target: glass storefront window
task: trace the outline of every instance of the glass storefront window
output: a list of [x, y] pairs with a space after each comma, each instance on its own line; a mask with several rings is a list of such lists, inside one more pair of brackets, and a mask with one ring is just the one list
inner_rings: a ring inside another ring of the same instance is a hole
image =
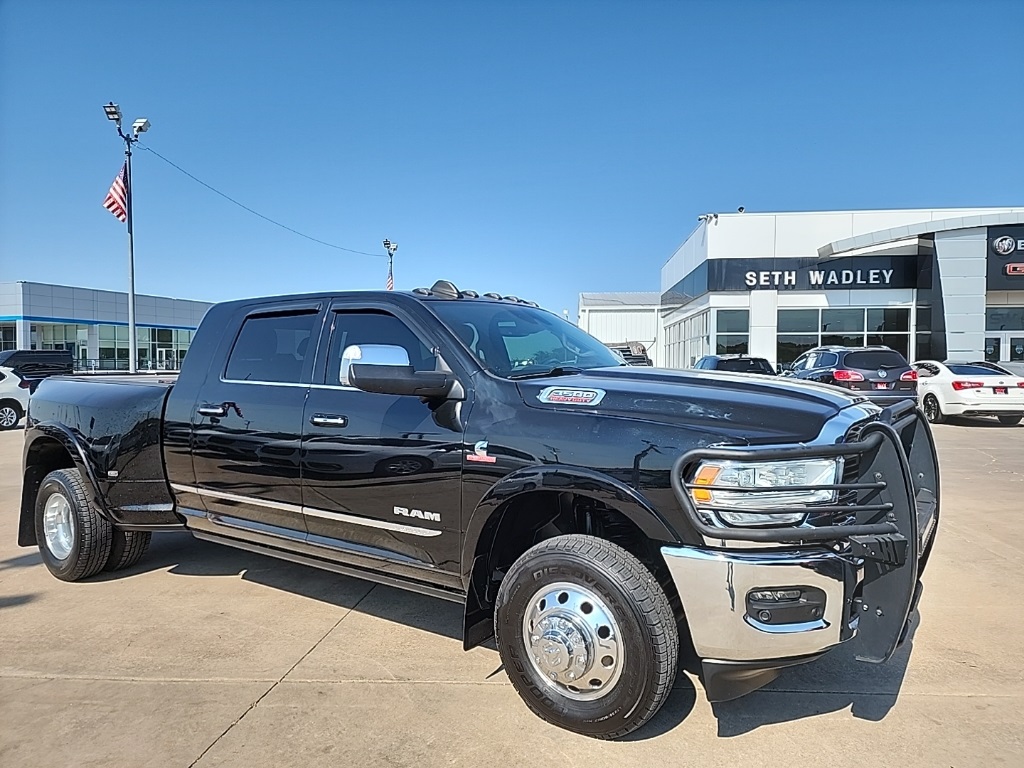
[[910, 310], [905, 308], [895, 308], [891, 309], [867, 309], [867, 332], [909, 332], [910, 326]]
[[719, 334], [728, 333], [739, 333], [746, 334], [749, 330], [749, 310], [743, 309], [739, 310], [717, 310], [717, 331]]
[[832, 334], [850, 332], [863, 333], [865, 329], [864, 324], [864, 309], [823, 309], [822, 313], [820, 329], [823, 333], [827, 332]]
[[909, 334], [869, 334], [867, 337], [867, 345], [871, 346], [876, 345], [883, 345], [901, 353], [904, 357], [909, 359]]
[[716, 354], [720, 355], [727, 354], [748, 354], [749, 338], [748, 334], [717, 334]]
[[776, 358], [778, 363], [791, 363], [804, 352], [819, 345], [818, 334], [789, 334], [777, 336], [777, 343]]
[[864, 346], [864, 337], [862, 333], [857, 334], [822, 334], [821, 339], [821, 345], [826, 346], [830, 345], [851, 346]]
[[986, 310], [986, 331], [1013, 330], [1024, 330], [1024, 307], [988, 307]]
[[16, 326], [13, 324], [0, 324], [0, 351], [16, 349]]
[[778, 333], [817, 333], [819, 326], [819, 309], [799, 309], [797, 310], [778, 310]]

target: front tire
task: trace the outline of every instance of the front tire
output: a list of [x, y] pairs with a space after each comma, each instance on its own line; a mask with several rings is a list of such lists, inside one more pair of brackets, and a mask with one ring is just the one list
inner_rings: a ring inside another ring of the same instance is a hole
[[942, 424], [945, 420], [945, 416], [942, 412], [937, 399], [934, 395], [929, 394], [924, 398], [923, 405], [923, 409], [927, 422], [934, 424]]
[[37, 494], [35, 513], [35, 531], [43, 562], [52, 575], [61, 580], [71, 582], [87, 578], [99, 572], [107, 562], [110, 555], [113, 529], [109, 521], [102, 517], [90, 500], [86, 485], [77, 469], [61, 469], [49, 473], [44, 479]]
[[1022, 416], [1018, 415], [1008, 415], [1004, 416], [999, 416], [997, 417], [1000, 424], [1006, 426], [1014, 426], [1019, 424], [1022, 420]]
[[613, 543], [591, 536], [575, 534], [556, 537], [532, 547], [513, 564], [501, 583], [495, 607], [495, 636], [501, 659], [515, 689], [530, 709], [544, 720], [577, 733], [601, 739], [615, 739], [636, 730], [656, 714], [667, 698], [676, 674], [679, 640], [677, 627], [669, 600], [653, 575], [636, 557]]

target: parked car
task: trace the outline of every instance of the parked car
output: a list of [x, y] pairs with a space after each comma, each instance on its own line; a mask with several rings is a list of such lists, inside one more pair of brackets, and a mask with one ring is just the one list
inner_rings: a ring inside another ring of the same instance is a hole
[[695, 369], [724, 371], [757, 374], [773, 376], [777, 375], [776, 371], [767, 359], [759, 357], [751, 357], [740, 354], [734, 355], [708, 355], [700, 358], [694, 366]]
[[948, 416], [995, 416], [1002, 425], [1011, 426], [1019, 424], [1024, 416], [1024, 378], [990, 362], [967, 362], [923, 360], [913, 363], [918, 375], [918, 385], [921, 407], [928, 421], [939, 424]]
[[27, 409], [30, 395], [40, 381], [47, 376], [73, 372], [73, 359], [70, 351], [26, 350], [7, 350], [0, 353], [0, 430], [8, 430], [16, 428]]
[[428, 290], [309, 294], [215, 304], [204, 317], [176, 381], [141, 375], [60, 377], [44, 380], [29, 405], [18, 543], [39, 548], [43, 563], [58, 580], [74, 581], [132, 566], [143, 556], [153, 531], [181, 528], [202, 539], [454, 601], [463, 606], [462, 639], [467, 650], [492, 638], [514, 688], [532, 711], [554, 724], [598, 739], [624, 737], [654, 716], [673, 689], [683, 628], [701, 660], [701, 677], [711, 702], [736, 698], [769, 683], [787, 666], [809, 662], [848, 640], [861, 661], [884, 663], [906, 638], [939, 518], [939, 471], [929, 426], [910, 401], [883, 410], [835, 387], [770, 378], [626, 366], [609, 348], [563, 318], [513, 297], [464, 291], [442, 280]]
[[850, 347], [844, 346], [823, 346], [808, 351], [802, 355], [790, 366], [783, 367], [783, 375], [842, 387], [881, 405], [890, 405], [906, 399], [917, 399], [917, 372], [899, 352], [885, 346]]

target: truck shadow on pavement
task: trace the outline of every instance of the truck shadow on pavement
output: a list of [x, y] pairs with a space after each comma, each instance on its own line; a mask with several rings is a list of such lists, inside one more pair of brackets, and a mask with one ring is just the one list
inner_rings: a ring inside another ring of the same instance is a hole
[[[90, 581], [112, 580], [163, 569], [174, 575], [236, 575], [249, 582], [296, 594], [443, 637], [462, 645], [462, 609], [457, 604], [380, 585], [196, 539], [186, 533], [165, 533], [154, 536], [150, 550], [138, 565], [120, 573], [102, 574]], [[912, 651], [912, 635], [887, 664], [877, 665], [857, 662], [854, 645], [840, 646], [815, 662], [783, 670], [777, 679], [764, 688], [734, 701], [711, 704], [721, 738], [737, 736], [767, 726], [849, 709], [854, 718], [881, 721], [896, 704]], [[664, 735], [682, 723], [694, 708], [699, 695], [693, 682], [700, 674], [699, 661], [685, 632], [680, 639], [680, 670], [667, 702], [649, 724], [624, 740], [641, 741]], [[23, 567], [41, 563], [36, 552], [0, 564], [0, 568]], [[500, 661], [495, 655], [496, 670], [489, 678], [501, 671]], [[495, 650], [492, 640], [484, 646]], [[919, 620], [915, 612], [914, 628]]]
[[[782, 670], [780, 676], [766, 687], [734, 701], [713, 704], [712, 708], [718, 724], [718, 735], [725, 737], [739, 736], [762, 727], [849, 709], [854, 718], [876, 722], [883, 720], [897, 702], [913, 649], [913, 632], [886, 664], [874, 664], [856, 661], [856, 638], [848, 644], [834, 649], [817, 661]], [[919, 617], [916, 610], [912, 616], [913, 628], [917, 626]]]

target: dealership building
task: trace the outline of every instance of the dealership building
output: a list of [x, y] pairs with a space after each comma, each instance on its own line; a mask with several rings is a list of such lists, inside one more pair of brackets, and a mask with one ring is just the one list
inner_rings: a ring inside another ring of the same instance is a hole
[[[127, 369], [129, 357], [128, 294], [118, 292], [20, 281], [16, 282], [0, 282], [0, 349], [46, 349], [71, 350], [79, 370], [106, 370]], [[137, 357], [140, 370], [176, 369], [187, 351], [199, 323], [211, 303], [146, 295], [136, 295]]]
[[[996, 208], [707, 214], [663, 266], [657, 310], [657, 337], [652, 345], [655, 364], [675, 368], [689, 367], [704, 354], [741, 354], [764, 357], [776, 364], [791, 362], [804, 351], [819, 345], [888, 345], [912, 359], [1024, 361], [1024, 207]], [[638, 323], [624, 308], [609, 323], [589, 329], [603, 341], [613, 342]], [[624, 294], [581, 294], [580, 323], [605, 296], [616, 298]], [[636, 308], [637, 317], [650, 315], [650, 305]]]

